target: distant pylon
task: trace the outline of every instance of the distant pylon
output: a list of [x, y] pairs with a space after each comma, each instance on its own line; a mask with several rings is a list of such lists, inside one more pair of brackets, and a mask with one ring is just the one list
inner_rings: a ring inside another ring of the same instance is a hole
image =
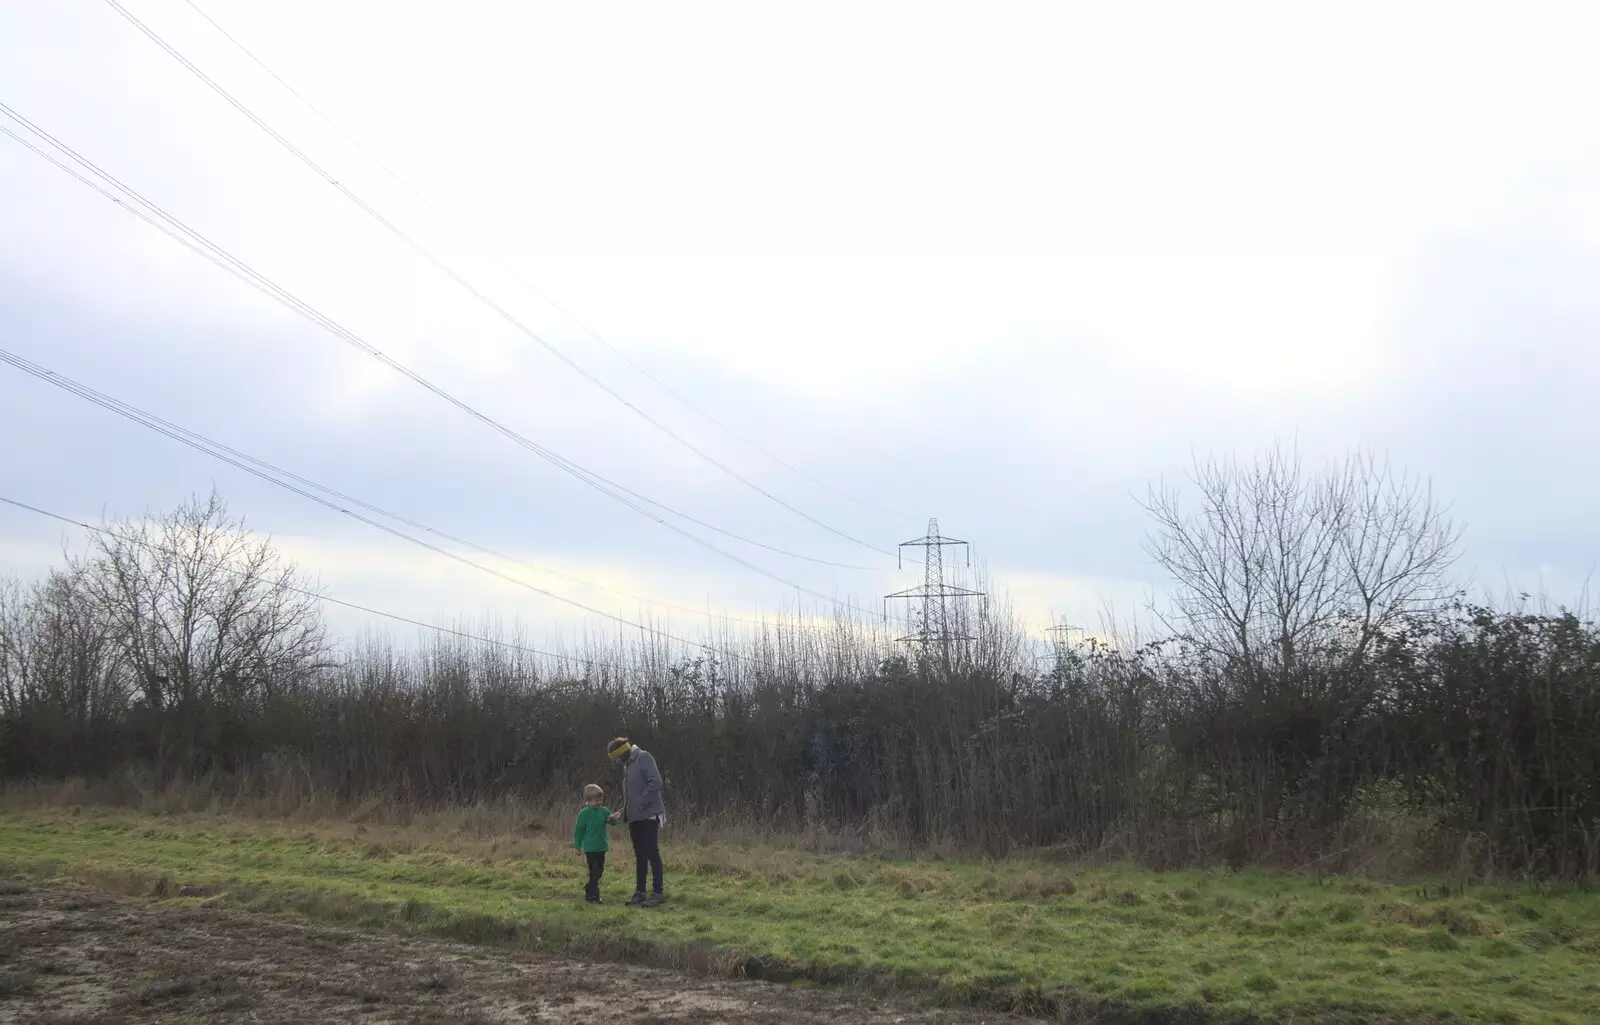
[[[953, 598], [984, 597], [983, 592], [945, 584], [942, 547], [969, 544], [965, 541], [941, 536], [936, 518], [930, 518], [927, 533], [924, 537], [901, 543], [900, 548], [915, 546], [925, 548], [923, 585], [886, 595], [886, 599], [921, 599], [921, 607], [916, 615], [917, 631], [897, 640], [920, 647], [924, 661], [936, 655], [947, 669], [952, 662], [952, 642], [974, 640], [971, 636], [955, 634], [951, 622], [949, 600]], [[970, 548], [967, 561], [970, 567]]]
[[1046, 628], [1045, 632], [1054, 636], [1050, 640], [1052, 651], [1048, 654], [1038, 658], [1052, 660], [1058, 665], [1062, 663], [1070, 645], [1070, 634], [1074, 632], [1083, 632], [1083, 628], [1063, 622], [1057, 625]]

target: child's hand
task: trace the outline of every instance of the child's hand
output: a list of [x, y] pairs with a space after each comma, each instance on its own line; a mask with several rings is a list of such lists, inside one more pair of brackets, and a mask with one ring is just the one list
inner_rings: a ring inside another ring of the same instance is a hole
[[621, 819], [622, 814], [619, 810], [618, 812], [613, 812], [607, 819], [608, 823], [618, 823]]

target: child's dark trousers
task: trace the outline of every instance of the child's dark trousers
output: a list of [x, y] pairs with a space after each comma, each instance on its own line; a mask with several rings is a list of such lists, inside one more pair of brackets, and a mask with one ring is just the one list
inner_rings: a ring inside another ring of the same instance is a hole
[[589, 873], [584, 895], [588, 901], [594, 902], [600, 899], [599, 885], [604, 871], [606, 854], [602, 852], [588, 852], [586, 855]]

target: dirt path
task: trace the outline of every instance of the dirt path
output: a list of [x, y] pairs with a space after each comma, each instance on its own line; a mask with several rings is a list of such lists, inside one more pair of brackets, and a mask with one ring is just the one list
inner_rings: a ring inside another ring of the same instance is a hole
[[434, 940], [291, 922], [204, 908], [174, 909], [117, 900], [91, 890], [67, 886], [0, 883], [0, 1024], [109, 1025], [113, 1022], [213, 1023], [217, 1022], [506, 1023], [764, 1023], [768, 1025], [858, 1025], [899, 1022], [908, 1025], [994, 1025], [1021, 1020], [990, 1013], [923, 1010], [850, 992], [703, 978], [655, 969], [583, 963]]

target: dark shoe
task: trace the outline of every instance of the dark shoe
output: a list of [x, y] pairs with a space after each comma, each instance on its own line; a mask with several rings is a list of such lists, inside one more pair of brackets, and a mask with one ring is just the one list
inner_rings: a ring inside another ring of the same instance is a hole
[[600, 896], [599, 895], [586, 897], [586, 902], [596, 904], [600, 904], [604, 902]]
[[659, 892], [653, 892], [643, 900], [642, 907], [657, 907], [666, 902], [663, 894]]
[[637, 891], [625, 902], [627, 906], [640, 906], [645, 904], [648, 898], [643, 891]]

